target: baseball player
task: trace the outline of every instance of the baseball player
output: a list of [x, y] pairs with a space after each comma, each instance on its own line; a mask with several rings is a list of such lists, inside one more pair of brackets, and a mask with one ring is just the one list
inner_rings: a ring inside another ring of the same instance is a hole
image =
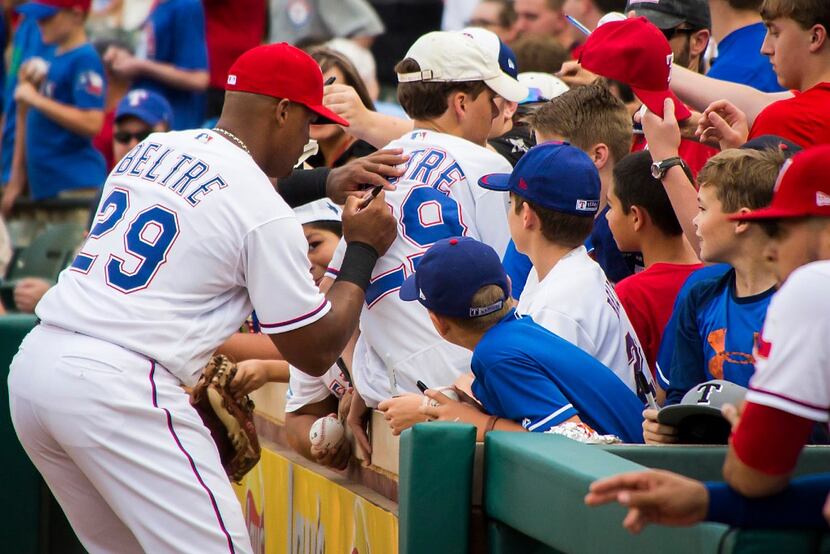
[[[830, 168], [830, 145], [805, 150], [786, 162], [780, 173], [773, 200], [769, 207], [732, 216], [733, 220], [761, 223], [771, 239], [767, 253], [783, 286], [772, 300], [756, 350], [756, 367], [740, 418], [734, 409], [723, 412], [733, 421], [733, 430], [724, 469], [725, 484], [691, 484], [683, 478], [666, 472], [645, 472], [616, 476], [593, 484], [587, 502], [594, 505], [619, 500], [631, 507], [625, 526], [636, 532], [649, 523], [689, 525], [705, 519], [722, 521], [738, 512], [733, 490], [750, 498], [770, 496], [783, 490], [789, 482], [802, 448], [809, 438], [814, 422], [827, 423], [830, 410], [830, 355], [827, 338], [830, 327], [830, 188], [826, 177]], [[815, 481], [810, 488], [828, 487]], [[772, 499], [767, 507], [775, 509], [776, 500]], [[811, 502], [817, 511], [821, 503]], [[810, 521], [820, 519], [813, 513]]]
[[[527, 96], [527, 88], [501, 71], [496, 54], [483, 48], [471, 35], [457, 32], [432, 32], [419, 38], [396, 67], [399, 83], [398, 95], [403, 107], [414, 121], [414, 129], [386, 147], [401, 148], [410, 157], [403, 175], [396, 181], [397, 189], [387, 195], [388, 206], [398, 223], [399, 237], [374, 270], [361, 317], [361, 334], [356, 345], [353, 366], [354, 385], [369, 407], [403, 392], [419, 392], [416, 383], [420, 378], [432, 386], [451, 384], [461, 373], [469, 371], [470, 352], [443, 341], [433, 328], [422, 306], [400, 301], [396, 293], [406, 277], [412, 273], [425, 250], [437, 240], [454, 236], [472, 236], [503, 252], [508, 240], [506, 195], [481, 189], [476, 182], [481, 175], [495, 170], [510, 171], [510, 165], [503, 157], [485, 147], [492, 121], [498, 112], [493, 101], [497, 95], [514, 102]], [[345, 244], [340, 244], [327, 274], [330, 279], [339, 275]]]
[[254, 48], [241, 56], [229, 71], [225, 107], [216, 128], [152, 134], [120, 161], [107, 179], [96, 222], [78, 256], [36, 308], [41, 322], [26, 338], [12, 364], [9, 380], [12, 420], [22, 444], [59, 501], [81, 542], [89, 552], [252, 552], [241, 509], [221, 465], [217, 449], [181, 386], [193, 386], [210, 354], [256, 309], [263, 329], [289, 362], [313, 375], [328, 371], [354, 332], [372, 267], [395, 237], [395, 223], [385, 207], [383, 194], [361, 209], [359, 198], [348, 199], [343, 218], [347, 248], [339, 277], [324, 297], [312, 281], [303, 231], [287, 204], [276, 194], [269, 178], [288, 175], [308, 140], [309, 124], [318, 121], [348, 124], [322, 106], [322, 75], [316, 63], [302, 51], [283, 43]]

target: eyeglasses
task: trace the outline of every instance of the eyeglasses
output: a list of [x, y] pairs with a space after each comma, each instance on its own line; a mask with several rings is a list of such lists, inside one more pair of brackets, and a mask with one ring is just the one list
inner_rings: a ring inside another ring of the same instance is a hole
[[113, 134], [113, 137], [115, 141], [121, 144], [126, 144], [134, 140], [140, 142], [147, 138], [153, 131], [151, 130], [148, 130], [135, 133], [131, 133], [127, 131], [118, 131]]
[[673, 38], [678, 34], [684, 34], [688, 36], [698, 31], [696, 29], [684, 28], [672, 28], [670, 29], [661, 29], [662, 34], [663, 33], [667, 40], [671, 40]]
[[483, 28], [494, 27], [501, 27], [500, 22], [488, 20], [483, 18], [476, 18], [470, 20], [466, 22], [465, 27], [479, 27]]

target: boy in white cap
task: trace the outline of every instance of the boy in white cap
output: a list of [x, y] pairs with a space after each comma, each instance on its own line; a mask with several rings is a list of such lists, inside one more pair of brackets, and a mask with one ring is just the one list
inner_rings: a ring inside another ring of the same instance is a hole
[[[470, 34], [461, 32], [431, 32], [419, 38], [396, 67], [399, 81], [398, 100], [414, 122], [414, 129], [385, 147], [400, 148], [410, 157], [402, 177], [395, 181], [397, 188], [385, 196], [389, 208], [398, 221], [399, 236], [373, 272], [361, 318], [361, 335], [357, 343], [352, 371], [356, 387], [369, 407], [401, 393], [418, 393], [416, 382], [420, 379], [432, 386], [449, 385], [460, 375], [469, 371], [470, 352], [442, 340], [433, 327], [424, 308], [418, 304], [402, 302], [396, 295], [405, 278], [412, 274], [426, 249], [440, 239], [457, 236], [470, 236], [491, 245], [501, 256], [509, 240], [506, 194], [483, 189], [477, 184], [480, 177], [494, 171], [509, 172], [511, 167], [503, 157], [485, 147], [492, 123], [498, 112], [494, 101], [498, 96], [515, 103], [527, 97], [527, 88], [501, 70], [497, 54], [483, 47]], [[331, 264], [328, 277], [337, 277], [344, 247], [342, 243]], [[355, 399], [353, 412], [363, 404]]]

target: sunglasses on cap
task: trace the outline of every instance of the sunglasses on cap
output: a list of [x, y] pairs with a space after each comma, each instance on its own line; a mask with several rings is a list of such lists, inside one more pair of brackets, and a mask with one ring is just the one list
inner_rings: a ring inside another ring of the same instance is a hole
[[140, 131], [142, 132], [131, 133], [127, 131], [118, 131], [113, 134], [113, 137], [115, 141], [121, 144], [126, 144], [133, 140], [140, 142], [147, 138], [153, 132], [152, 130]]

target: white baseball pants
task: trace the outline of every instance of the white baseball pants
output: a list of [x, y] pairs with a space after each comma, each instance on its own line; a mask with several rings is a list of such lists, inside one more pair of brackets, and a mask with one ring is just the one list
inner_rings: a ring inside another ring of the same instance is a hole
[[26, 336], [11, 366], [9, 385], [12, 421], [21, 443], [51, 489], [85, 548], [93, 554], [107, 552], [121, 553], [148, 552], [251, 553], [251, 546], [240, 505], [221, 465], [215, 445], [176, 377], [152, 360], [107, 342], [42, 324]]

